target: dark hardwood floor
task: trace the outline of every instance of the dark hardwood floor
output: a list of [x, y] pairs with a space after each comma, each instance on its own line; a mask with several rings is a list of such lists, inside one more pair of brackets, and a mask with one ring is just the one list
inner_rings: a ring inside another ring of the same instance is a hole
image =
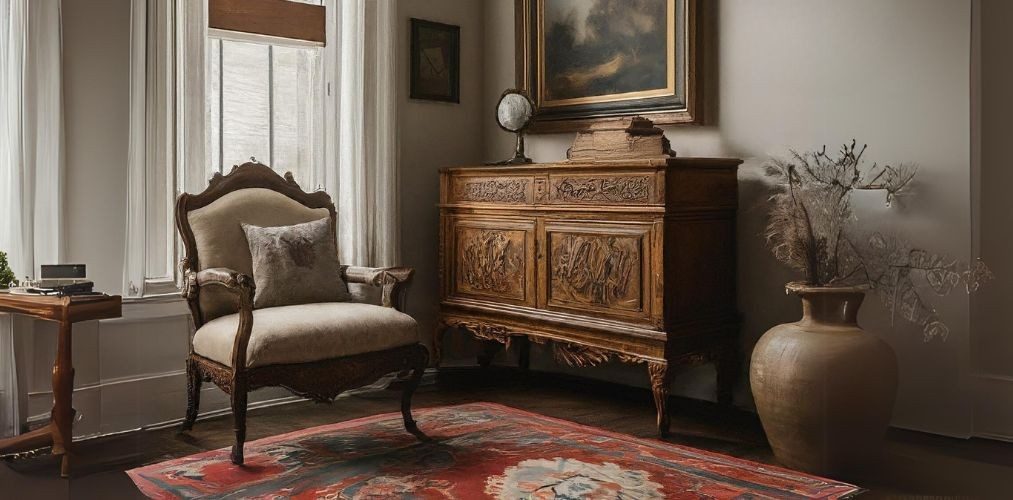
[[[491, 401], [542, 414], [642, 437], [655, 437], [654, 411], [650, 391], [554, 374], [524, 373], [512, 369], [492, 368], [484, 371], [469, 368], [444, 370], [438, 383], [421, 386], [415, 400], [416, 408], [480, 401]], [[59, 479], [54, 459], [44, 456], [0, 465], [0, 497], [38, 500], [52, 498], [97, 499], [140, 498], [124, 471], [134, 467], [232, 445], [231, 417], [227, 415], [197, 422], [193, 432], [181, 435], [175, 428], [147, 430], [80, 442], [74, 464], [74, 476], [68, 480]], [[978, 439], [962, 440], [892, 429], [884, 459], [868, 477], [847, 479], [869, 489], [868, 498], [897, 498], [915, 496], [1013, 498], [1013, 444]], [[673, 398], [672, 436], [667, 441], [767, 463], [775, 463], [756, 416], [750, 412], [723, 408], [708, 402]], [[382, 390], [345, 397], [328, 406], [306, 402], [253, 410], [249, 413], [248, 442], [280, 433], [380, 413], [397, 412], [399, 396], [398, 390]]]

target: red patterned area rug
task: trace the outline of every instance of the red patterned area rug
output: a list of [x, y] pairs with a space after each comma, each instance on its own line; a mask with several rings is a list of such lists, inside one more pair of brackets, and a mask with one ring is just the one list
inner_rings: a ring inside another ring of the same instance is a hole
[[231, 465], [227, 448], [134, 469], [127, 473], [143, 493], [152, 498], [378, 498], [465, 499], [488, 498], [576, 499], [591, 498], [627, 499], [658, 498], [844, 498], [862, 491], [854, 486], [784, 469], [649, 439], [637, 438], [488, 403], [478, 403], [416, 410], [415, 417], [432, 442], [423, 443], [403, 430], [400, 414], [386, 414], [303, 430], [246, 443], [246, 465], [238, 467]]

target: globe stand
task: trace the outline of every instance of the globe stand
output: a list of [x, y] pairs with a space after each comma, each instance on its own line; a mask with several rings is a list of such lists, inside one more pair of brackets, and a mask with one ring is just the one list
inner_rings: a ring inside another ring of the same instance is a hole
[[533, 160], [525, 155], [525, 141], [523, 132], [516, 132], [516, 138], [515, 153], [512, 158], [496, 162], [486, 163], [489, 165], [514, 165], [529, 164], [533, 163]]

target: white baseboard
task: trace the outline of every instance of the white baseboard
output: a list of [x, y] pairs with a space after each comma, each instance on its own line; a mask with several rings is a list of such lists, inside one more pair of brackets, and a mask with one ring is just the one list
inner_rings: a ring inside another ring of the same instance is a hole
[[[74, 392], [74, 408], [78, 410], [80, 420], [74, 423], [75, 441], [150, 429], [158, 429], [179, 425], [182, 421], [186, 406], [186, 376], [184, 370], [154, 374], [148, 374], [109, 380], [76, 388]], [[199, 420], [230, 414], [231, 408], [228, 396], [211, 383], [205, 383], [202, 388]], [[250, 392], [248, 409], [257, 409], [305, 401], [300, 397], [291, 395], [288, 391], [280, 388], [269, 388]], [[34, 411], [28, 421], [37, 424], [48, 421], [52, 395], [50, 391], [29, 393], [29, 408]], [[397, 374], [391, 374], [370, 385], [344, 392], [336, 399], [341, 399], [361, 393], [385, 389]], [[429, 368], [422, 379], [422, 385], [435, 384], [435, 370]]]
[[[104, 381], [75, 388], [72, 404], [79, 414], [74, 426], [75, 436], [91, 437], [141, 429], [156, 424], [181, 420], [186, 408], [186, 377], [184, 370], [155, 374], [147, 374]], [[202, 415], [214, 415], [218, 412], [230, 411], [229, 397], [212, 384], [205, 383], [202, 389], [201, 402]], [[52, 402], [51, 391], [29, 393], [29, 424], [48, 421]], [[282, 404], [278, 401], [288, 398], [290, 393], [281, 388], [271, 388], [251, 392], [249, 408], [257, 408], [262, 404]]]
[[[80, 436], [75, 435], [74, 440], [75, 442], [147, 430], [153, 430], [169, 428], [177, 426], [182, 423], [183, 417], [174, 419], [142, 426], [142, 427], [134, 429], [127, 429], [119, 431], [106, 433], [98, 433]], [[304, 399], [298, 396], [289, 396], [278, 398], [248, 403], [247, 410], [253, 410], [283, 405], [303, 401]], [[198, 422], [232, 413], [229, 407], [214, 410], [202, 412], [198, 414]]]

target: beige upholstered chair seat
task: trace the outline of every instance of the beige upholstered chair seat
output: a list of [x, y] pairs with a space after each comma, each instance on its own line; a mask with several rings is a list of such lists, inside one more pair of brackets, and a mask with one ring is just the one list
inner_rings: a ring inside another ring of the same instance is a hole
[[[417, 324], [413, 318], [390, 307], [350, 302], [291, 305], [253, 310], [254, 321], [247, 352], [246, 367], [312, 362], [384, 350], [419, 343]], [[210, 321], [198, 329], [193, 340], [193, 348], [195, 353], [227, 366], [232, 366], [231, 356], [239, 320], [239, 314], [229, 314]]]

